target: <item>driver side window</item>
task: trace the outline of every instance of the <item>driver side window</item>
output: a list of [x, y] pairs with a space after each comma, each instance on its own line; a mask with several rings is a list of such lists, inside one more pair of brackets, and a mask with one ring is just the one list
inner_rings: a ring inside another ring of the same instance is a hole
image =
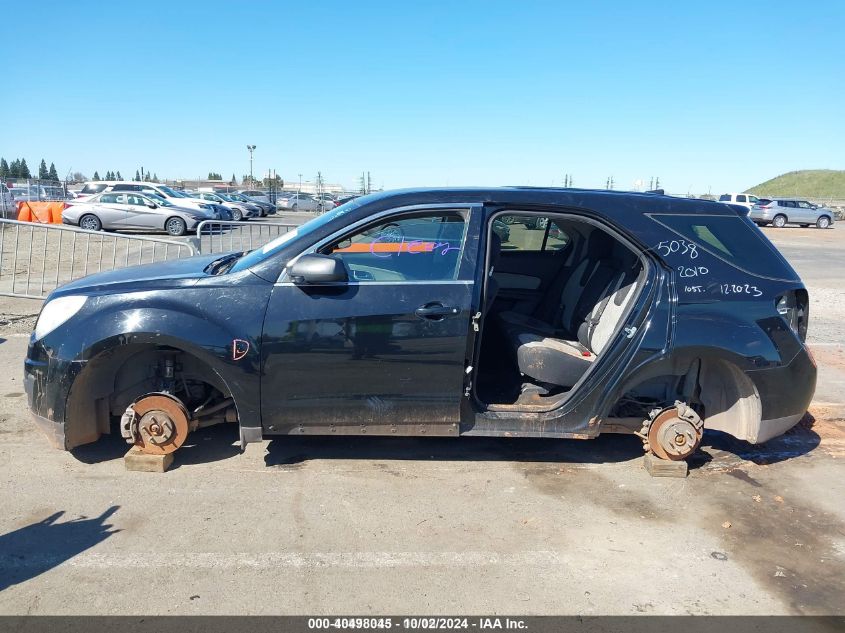
[[466, 231], [465, 215], [457, 211], [438, 211], [390, 218], [364, 228], [321, 249], [321, 254], [330, 254], [340, 259], [346, 267], [351, 281], [365, 282], [382, 281], [449, 281], [457, 279]]

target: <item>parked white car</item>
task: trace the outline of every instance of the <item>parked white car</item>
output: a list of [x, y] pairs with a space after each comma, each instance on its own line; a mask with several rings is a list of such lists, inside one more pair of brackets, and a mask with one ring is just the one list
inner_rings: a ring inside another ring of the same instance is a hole
[[741, 205], [746, 207], [750, 210], [751, 209], [760, 202], [758, 197], [750, 194], [742, 193], [729, 193], [723, 194], [719, 197], [719, 202]]

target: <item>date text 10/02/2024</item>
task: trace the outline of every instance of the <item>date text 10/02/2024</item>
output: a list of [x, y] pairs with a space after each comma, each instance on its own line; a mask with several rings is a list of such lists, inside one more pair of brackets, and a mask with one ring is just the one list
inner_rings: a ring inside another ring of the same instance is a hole
[[393, 629], [410, 630], [524, 630], [528, 627], [525, 621], [517, 618], [485, 617], [468, 618], [464, 617], [337, 617], [333, 618], [309, 618], [307, 624], [309, 630], [328, 630], [332, 629], [351, 630], [388, 630]]

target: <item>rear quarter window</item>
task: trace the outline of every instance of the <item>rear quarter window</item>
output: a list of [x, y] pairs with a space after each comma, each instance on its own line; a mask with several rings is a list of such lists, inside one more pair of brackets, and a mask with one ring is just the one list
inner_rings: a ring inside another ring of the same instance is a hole
[[753, 223], [744, 216], [734, 215], [671, 215], [655, 214], [650, 217], [683, 238], [691, 241], [718, 258], [747, 273], [766, 278], [793, 281], [798, 281], [798, 276], [780, 253]]

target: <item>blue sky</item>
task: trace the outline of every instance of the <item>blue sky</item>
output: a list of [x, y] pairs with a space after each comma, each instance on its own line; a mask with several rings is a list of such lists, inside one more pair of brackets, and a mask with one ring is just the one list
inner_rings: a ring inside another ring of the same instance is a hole
[[845, 1], [801, 2], [513, 2], [214, 2], [54, 3], [19, 3], [7, 25], [27, 38], [5, 38], [2, 45], [6, 79], [0, 93], [0, 154], [8, 159], [23, 155], [33, 169], [43, 156], [61, 172], [119, 170], [127, 177], [142, 165], [162, 177], [193, 178], [215, 171], [239, 177], [250, 170], [246, 143], [256, 143], [255, 173], [272, 168], [287, 179], [312, 179], [319, 169], [327, 180], [353, 186], [362, 171], [370, 170], [376, 187], [507, 184], [561, 185], [567, 172], [577, 187], [603, 187], [610, 174], [620, 190], [657, 175], [672, 193], [741, 190], [783, 172], [803, 168], [845, 169]]

